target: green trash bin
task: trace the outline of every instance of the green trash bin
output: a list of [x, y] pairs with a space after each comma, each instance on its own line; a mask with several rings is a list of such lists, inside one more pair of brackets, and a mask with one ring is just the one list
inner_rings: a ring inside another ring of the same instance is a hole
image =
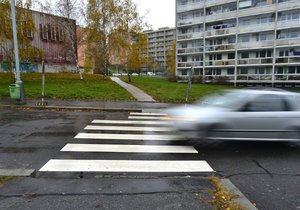
[[9, 84], [10, 96], [13, 100], [14, 99], [20, 99], [20, 85], [18, 84], [11, 84], [10, 86]]

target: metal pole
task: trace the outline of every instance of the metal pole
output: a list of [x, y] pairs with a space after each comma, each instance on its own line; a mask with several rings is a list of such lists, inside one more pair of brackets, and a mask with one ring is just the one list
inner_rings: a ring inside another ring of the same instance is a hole
[[16, 24], [15, 5], [15, 1], [13, 0], [11, 0], [11, 15], [12, 21], [13, 39], [14, 48], [15, 60], [15, 64], [16, 80], [16, 84], [19, 84], [20, 86], [20, 99], [18, 102], [18, 104], [23, 105], [26, 103], [25, 98], [24, 84], [23, 83], [21, 80], [20, 75], [20, 71], [19, 52], [18, 48], [17, 31]]

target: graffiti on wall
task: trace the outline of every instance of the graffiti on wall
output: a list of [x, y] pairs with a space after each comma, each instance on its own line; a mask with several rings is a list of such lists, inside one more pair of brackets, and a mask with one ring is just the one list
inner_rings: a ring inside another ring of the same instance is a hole
[[[38, 64], [36, 63], [21, 63], [20, 66], [20, 71], [23, 72], [38, 72]], [[3, 71], [10, 71], [14, 68], [12, 68], [12, 63], [8, 62], [4, 62], [0, 64], [1, 68], [0, 69]]]

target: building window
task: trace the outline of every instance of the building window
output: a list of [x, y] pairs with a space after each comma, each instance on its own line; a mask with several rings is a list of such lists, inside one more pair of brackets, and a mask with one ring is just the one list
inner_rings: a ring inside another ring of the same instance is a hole
[[288, 73], [291, 74], [295, 74], [296, 71], [294, 70], [296, 70], [294, 66], [290, 66], [288, 69]]
[[182, 76], [186, 76], [187, 75], [187, 71], [188, 70], [185, 69], [181, 70], [181, 72]]
[[228, 53], [228, 59], [235, 59], [235, 53]]
[[284, 67], [277, 67], [276, 70], [276, 74], [283, 74], [284, 73], [283, 68]]
[[249, 52], [242, 52], [241, 54], [241, 58], [249, 58]]
[[239, 37], [239, 42], [249, 42], [250, 40], [250, 35], [243, 35]]
[[234, 75], [234, 68], [230, 68], [228, 69], [227, 70], [227, 75]]
[[248, 69], [247, 68], [244, 68], [240, 69], [240, 74], [248, 74]]

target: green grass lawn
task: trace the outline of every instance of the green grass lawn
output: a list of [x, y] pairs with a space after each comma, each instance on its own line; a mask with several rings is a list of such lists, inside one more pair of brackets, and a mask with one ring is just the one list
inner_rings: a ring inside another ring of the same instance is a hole
[[[186, 95], [187, 89], [187, 83], [179, 83], [167, 81], [166, 79], [153, 77], [139, 77], [131, 77], [131, 84], [136, 86], [143, 90], [152, 96], [156, 100], [162, 102], [185, 102]], [[221, 85], [209, 84], [192, 84], [190, 93], [189, 94], [189, 102], [193, 102], [208, 94], [221, 90], [235, 88], [232, 86]], [[122, 77], [123, 81], [127, 82], [128, 81], [127, 77]]]
[[[84, 75], [84, 79], [85, 80], [81, 81], [78, 74], [46, 74], [45, 79], [45, 98], [70, 99], [87, 99], [110, 100], [114, 101], [121, 100], [135, 100], [128, 92], [109, 79], [104, 80], [103, 76], [97, 75]], [[27, 98], [40, 98], [42, 89], [41, 84], [41, 73], [26, 73], [21, 75], [21, 78], [24, 83], [25, 91]], [[9, 97], [9, 84], [14, 83], [13, 75], [9, 73], [0, 73], [0, 97]]]
[[[78, 74], [46, 74], [45, 95], [46, 98], [61, 99], [85, 99], [111, 101], [130, 101], [135, 100], [127, 91], [110, 80], [111, 79], [104, 80], [103, 76], [97, 75], [84, 75], [84, 80], [81, 81]], [[140, 88], [153, 97], [157, 102], [185, 102], [187, 87], [186, 83], [169, 82], [166, 79], [153, 77], [132, 77], [132, 84]], [[41, 98], [41, 73], [26, 73], [21, 75], [21, 78], [24, 83], [26, 96], [28, 98]], [[191, 91], [189, 95], [189, 102], [192, 102], [206, 95], [215, 91], [232, 88], [232, 86], [205, 84], [192, 84]], [[9, 73], [0, 73], [0, 97], [9, 97], [9, 84], [14, 83], [13, 75]], [[127, 83], [127, 77], [121, 78]]]

